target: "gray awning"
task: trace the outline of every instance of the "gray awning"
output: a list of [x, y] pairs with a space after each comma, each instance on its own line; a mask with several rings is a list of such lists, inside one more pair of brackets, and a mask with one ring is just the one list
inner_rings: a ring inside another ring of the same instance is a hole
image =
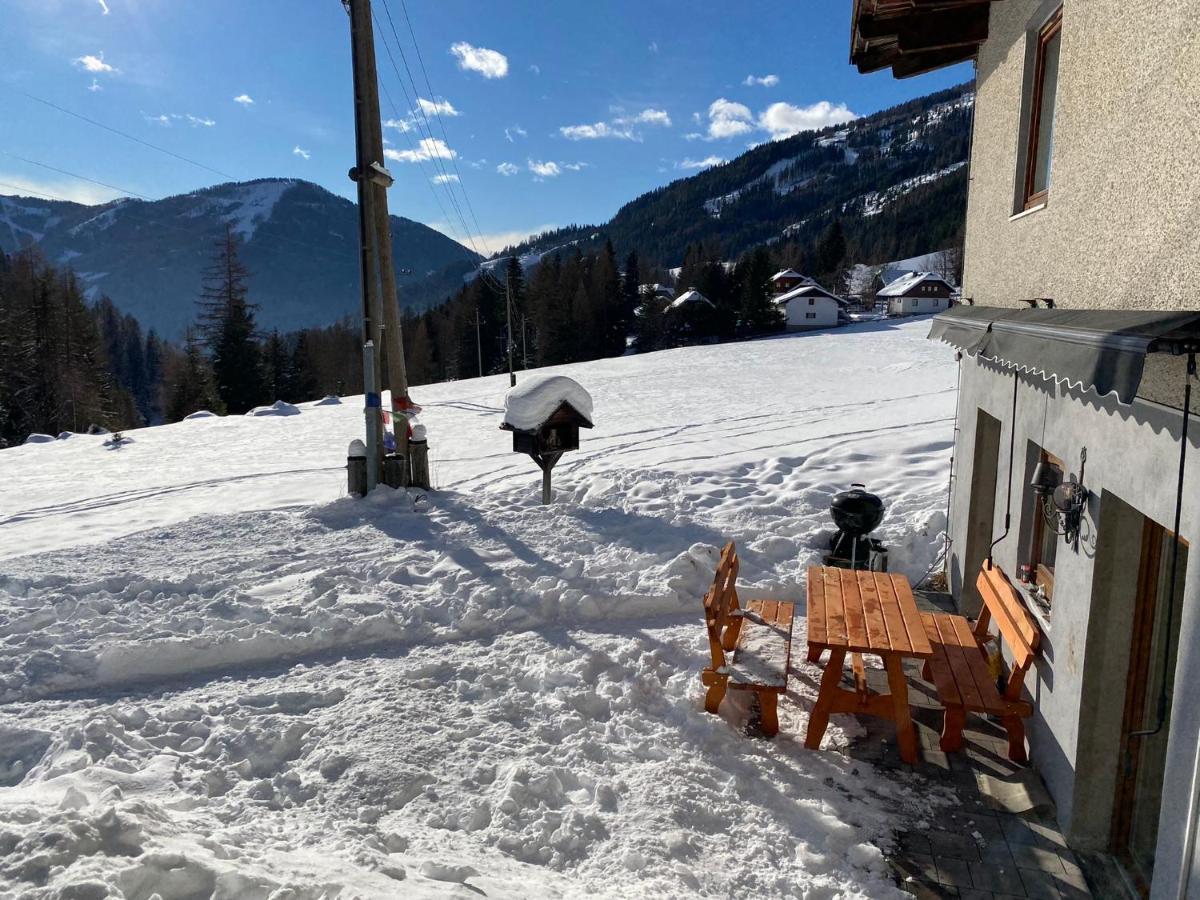
[[943, 340], [969, 353], [1080, 388], [1094, 388], [1101, 396], [1115, 392], [1120, 402], [1131, 403], [1138, 391], [1147, 354], [1155, 352], [1183, 352], [1200, 349], [1200, 312], [1129, 311], [1125, 310], [1010, 309], [960, 306], [936, 316], [929, 337]]

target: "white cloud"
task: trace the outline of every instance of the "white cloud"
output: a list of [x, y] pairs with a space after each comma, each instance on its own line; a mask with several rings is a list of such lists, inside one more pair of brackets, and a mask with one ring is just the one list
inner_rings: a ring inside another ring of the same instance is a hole
[[403, 150], [385, 149], [384, 154], [386, 158], [403, 162], [420, 162], [436, 158], [451, 159], [456, 157], [457, 153], [446, 145], [444, 141], [434, 138], [426, 138], [419, 140], [416, 150]]
[[436, 115], [452, 117], [459, 116], [460, 112], [452, 106], [450, 102], [446, 100], [434, 101], [428, 100], [422, 97], [418, 97], [418, 105], [422, 112], [428, 115]]
[[212, 127], [216, 124], [215, 120], [205, 117], [199, 117], [192, 114], [180, 114], [174, 113], [157, 115], [153, 116], [143, 113], [144, 118], [149, 122], [169, 128], [173, 123], [185, 121], [193, 127]]
[[560, 127], [559, 132], [569, 140], [582, 140], [606, 138], [611, 138], [627, 140], [637, 140], [635, 135], [629, 127], [611, 125], [605, 122], [598, 122], [591, 124], [585, 124]]
[[510, 142], [515, 142], [515, 137], [521, 137], [523, 138], [527, 136], [527, 131], [519, 125], [513, 125], [504, 129], [505, 138]]
[[189, 113], [190, 114], [186, 114], [186, 118], [193, 127], [201, 126], [202, 127], [212, 127], [216, 125], [215, 121], [209, 118], [195, 116]]
[[659, 53], [659, 46], [657, 41], [652, 41], [648, 46], [648, 50], [653, 53]]
[[773, 139], [782, 139], [804, 131], [817, 130], [832, 125], [841, 124], [859, 118], [844, 103], [834, 104], [827, 101], [820, 101], [805, 107], [801, 107], [782, 102], [771, 104], [759, 117], [759, 125], [771, 134]]
[[291, 153], [307, 161], [311, 158], [311, 152], [302, 148], [298, 145], [295, 145]]
[[580, 171], [585, 168], [589, 167], [590, 164], [586, 162], [578, 162], [574, 163], [564, 163], [562, 167], [567, 170], [572, 171]]
[[688, 141], [693, 141], [698, 140], [704, 138], [703, 134], [695, 132], [691, 132], [684, 135], [684, 139]]
[[[534, 236], [555, 230], [560, 226], [556, 223], [547, 223], [527, 229], [518, 229], [487, 233], [478, 236], [487, 247], [497, 248], [515, 246]], [[461, 235], [457, 234], [456, 229], [443, 222], [426, 223], [432, 228], [456, 240], [462, 240]]]
[[516, 175], [520, 170], [518, 166], [509, 162], [503, 162], [496, 167], [496, 171], [500, 174], [506, 176]]
[[106, 0], [98, 0], [98, 2], [102, 12], [102, 15], [106, 16], [110, 14], [110, 10], [107, 4]]
[[535, 75], [540, 75], [541, 71], [540, 67], [536, 64], [530, 64], [528, 68], [531, 73]]
[[450, 51], [458, 60], [459, 67], [464, 70], [477, 72], [489, 79], [504, 78], [508, 72], [508, 58], [499, 52], [491, 49], [473, 46], [466, 42], [457, 42], [450, 47]]
[[754, 86], [773, 87], [778, 85], [780, 80], [778, 76], [774, 74], [769, 74], [761, 77], [752, 75], [748, 75], [742, 84], [748, 86]]
[[552, 161], [535, 161], [529, 158], [528, 163], [529, 170], [536, 176], [543, 178], [547, 178], [556, 177], [561, 174], [561, 169], [557, 163]]
[[157, 116], [151, 116], [143, 113], [145, 119], [149, 122], [167, 127], [171, 126], [172, 116], [165, 114], [161, 114]]
[[750, 109], [742, 104], [719, 97], [710, 106], [708, 110], [709, 123], [708, 128], [709, 139], [719, 139], [737, 136], [753, 130], [753, 117]]
[[92, 78], [92, 83], [86, 89], [92, 92], [98, 92], [103, 90], [103, 87], [101, 86], [96, 78]]
[[404, 119], [387, 119], [382, 122], [383, 126], [387, 128], [393, 128], [398, 130], [403, 133], [411, 131], [415, 127], [415, 123], [412, 117]]
[[254, 104], [255, 101], [247, 93], [243, 93], [233, 98], [234, 102], [247, 107]]
[[459, 177], [455, 174], [441, 174], [434, 176], [431, 180], [433, 184], [444, 184], [453, 182], [455, 183], [459, 182]]
[[104, 55], [102, 52], [96, 55], [89, 54], [77, 58], [72, 61], [74, 65], [88, 72], [95, 73], [114, 74], [120, 71], [104, 61]]
[[643, 138], [632, 126], [642, 124], [668, 127], [672, 124], [668, 113], [663, 109], [647, 108], [634, 116], [619, 116], [608, 122], [600, 122], [560, 127], [559, 132], [566, 138], [572, 140], [584, 140], [608, 138], [639, 141]]
[[691, 170], [697, 170], [704, 169], [723, 164], [727, 161], [723, 158], [715, 155], [711, 155], [703, 159], [698, 160], [687, 158], [677, 163], [676, 167], [680, 169]]

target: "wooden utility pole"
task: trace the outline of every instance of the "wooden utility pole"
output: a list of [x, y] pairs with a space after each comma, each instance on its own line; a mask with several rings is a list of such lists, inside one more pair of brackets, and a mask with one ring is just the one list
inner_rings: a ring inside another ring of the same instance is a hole
[[507, 357], [510, 382], [510, 388], [516, 385], [513, 359], [514, 351], [514, 347], [512, 323], [512, 305], [511, 282], [510, 276], [506, 273], [506, 312], [507, 334]]
[[[374, 342], [374, 384], [366, 386], [368, 419], [374, 418], [368, 429], [368, 482], [374, 483], [382, 453], [382, 356], [391, 393], [391, 409], [398, 456], [402, 457], [401, 482], [406, 487], [410, 482], [411, 465], [408, 438], [410, 418], [420, 410], [409, 398], [386, 192], [393, 180], [384, 165], [383, 142], [370, 0], [342, 0], [350, 15], [354, 80], [357, 163], [350, 176], [358, 186], [364, 308], [364, 340]], [[416, 479], [416, 486], [428, 488], [427, 479]], [[427, 454], [427, 445], [422, 442], [418, 451]], [[427, 465], [421, 464], [417, 471], [428, 471]]]
[[477, 351], [477, 360], [479, 377], [483, 376], [481, 340], [480, 311], [477, 305], [475, 317], [476, 321]]

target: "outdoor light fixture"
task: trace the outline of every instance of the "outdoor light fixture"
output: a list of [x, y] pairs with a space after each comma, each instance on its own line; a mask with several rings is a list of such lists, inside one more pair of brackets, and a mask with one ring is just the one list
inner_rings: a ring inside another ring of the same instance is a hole
[[[1083, 513], [1087, 503], [1088, 493], [1080, 481], [1064, 481], [1061, 473], [1057, 466], [1042, 460], [1035, 468], [1030, 484], [1039, 499], [1039, 504], [1044, 520], [1054, 533], [1063, 536], [1066, 543], [1072, 544], [1077, 540]], [[1086, 448], [1082, 455], [1081, 461], [1086, 461]]]

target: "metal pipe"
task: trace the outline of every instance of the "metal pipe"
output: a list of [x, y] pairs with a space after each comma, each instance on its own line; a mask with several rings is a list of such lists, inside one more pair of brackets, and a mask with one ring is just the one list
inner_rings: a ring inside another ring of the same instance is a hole
[[995, 546], [1006, 538], [1011, 530], [1011, 515], [1013, 472], [1015, 460], [1015, 441], [1016, 429], [1017, 391], [1019, 384], [1019, 371], [1014, 369], [1014, 379], [1012, 405], [1012, 410], [1010, 420], [1010, 442], [1008, 484], [1006, 502], [1005, 525], [1004, 533], [993, 541], [989, 547], [987, 559], [987, 565], [989, 570], [993, 568], [993, 553]]

